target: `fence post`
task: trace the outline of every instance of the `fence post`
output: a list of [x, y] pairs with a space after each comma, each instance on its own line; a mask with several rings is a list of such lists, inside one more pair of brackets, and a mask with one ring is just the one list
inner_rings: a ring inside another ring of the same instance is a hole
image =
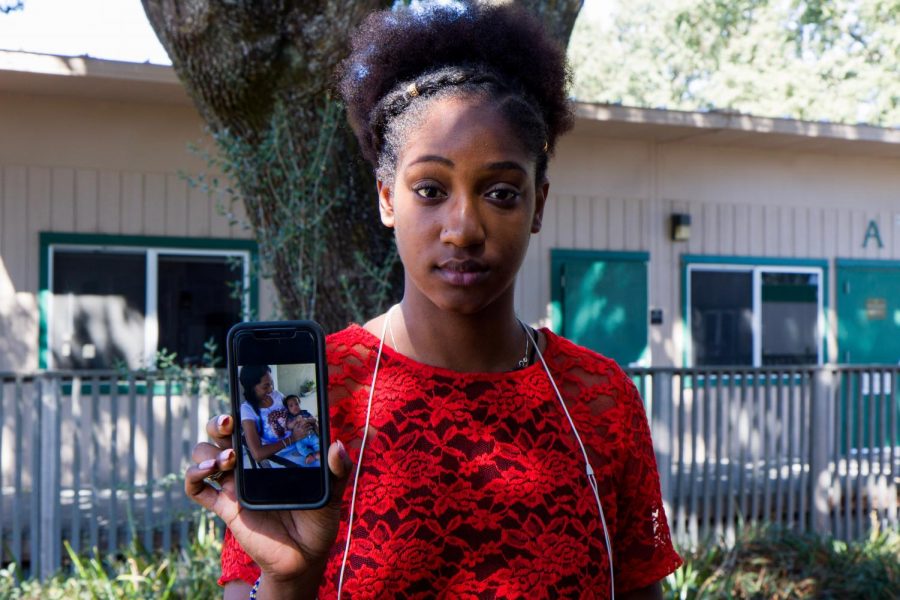
[[831, 472], [829, 466], [829, 453], [834, 442], [832, 435], [833, 428], [829, 425], [835, 396], [835, 379], [833, 369], [827, 366], [815, 368], [814, 375], [809, 436], [810, 440], [810, 485], [812, 531], [819, 533], [827, 533], [831, 530], [830, 519], [831, 508], [830, 504]]
[[37, 552], [39, 556], [39, 575], [42, 580], [49, 579], [58, 569], [60, 564], [59, 515], [59, 478], [60, 474], [59, 463], [60, 456], [57, 423], [59, 416], [59, 380], [52, 376], [46, 375], [39, 378], [41, 406], [40, 441], [42, 448], [40, 463], [41, 470], [40, 485], [40, 505], [31, 509], [39, 511], [39, 548]]
[[659, 473], [661, 493], [665, 510], [667, 515], [672, 516], [672, 500], [671, 479], [673, 443], [672, 438], [672, 372], [659, 370], [652, 372], [651, 390], [652, 399], [650, 420], [651, 432]]

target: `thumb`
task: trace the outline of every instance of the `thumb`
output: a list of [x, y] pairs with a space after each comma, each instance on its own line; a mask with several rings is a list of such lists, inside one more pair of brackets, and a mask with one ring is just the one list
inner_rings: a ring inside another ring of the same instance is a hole
[[330, 505], [339, 510], [343, 500], [344, 493], [349, 479], [354, 470], [354, 465], [348, 454], [344, 445], [339, 439], [330, 445], [327, 458], [328, 462], [328, 466], [331, 473], [331, 494]]

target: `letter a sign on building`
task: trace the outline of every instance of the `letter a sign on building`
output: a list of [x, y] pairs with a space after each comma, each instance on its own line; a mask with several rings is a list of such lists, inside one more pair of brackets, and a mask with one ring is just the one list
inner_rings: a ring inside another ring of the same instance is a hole
[[879, 249], [884, 248], [877, 222], [874, 220], [870, 220], [865, 235], [862, 247], [867, 248], [869, 241], [874, 239]]

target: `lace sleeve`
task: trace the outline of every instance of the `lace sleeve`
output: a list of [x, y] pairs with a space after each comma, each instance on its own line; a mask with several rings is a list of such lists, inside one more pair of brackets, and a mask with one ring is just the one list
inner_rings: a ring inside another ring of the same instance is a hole
[[221, 587], [231, 581], [240, 580], [252, 585], [260, 575], [260, 569], [252, 559], [247, 555], [228, 529], [226, 530], [221, 557], [221, 575], [217, 582]]
[[617, 590], [623, 592], [648, 586], [676, 570], [683, 562], [673, 547], [661, 497], [658, 471], [646, 414], [639, 393], [629, 379], [626, 385], [626, 393], [623, 429], [629, 436], [623, 440], [624, 462], [617, 501], [618, 511], [616, 534], [613, 544], [616, 557], [615, 563]]

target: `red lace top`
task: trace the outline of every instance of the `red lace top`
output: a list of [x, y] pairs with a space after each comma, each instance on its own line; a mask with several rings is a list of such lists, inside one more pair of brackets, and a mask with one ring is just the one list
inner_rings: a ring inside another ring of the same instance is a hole
[[[343, 595], [348, 598], [431, 597], [437, 592], [455, 598], [509, 598], [608, 597], [608, 565], [599, 515], [576, 440], [540, 361], [524, 369], [502, 373], [459, 373], [418, 363], [385, 346], [374, 395], [369, 440], [364, 453]], [[548, 343], [544, 355], [584, 443], [594, 469], [613, 547], [617, 593], [650, 585], [676, 569], [683, 562], [673, 549], [659, 491], [659, 479], [643, 404], [633, 384], [613, 361], [544, 330]], [[379, 339], [354, 324], [328, 338], [329, 388], [333, 436], [342, 440], [356, 462]], [[238, 578], [253, 583], [260, 572], [228, 532], [223, 552], [221, 584]], [[347, 486], [343, 522], [318, 597], [335, 598], [345, 539], [351, 489]]]

